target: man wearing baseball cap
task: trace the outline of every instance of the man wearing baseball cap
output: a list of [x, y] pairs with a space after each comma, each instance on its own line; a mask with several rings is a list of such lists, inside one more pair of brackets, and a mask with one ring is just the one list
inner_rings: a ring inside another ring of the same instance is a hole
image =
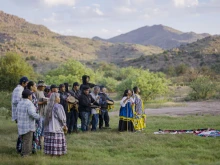
[[34, 105], [31, 100], [32, 100], [32, 93], [29, 89], [25, 89], [22, 93], [22, 97], [23, 99], [18, 103], [17, 108], [17, 119], [18, 133], [22, 138], [22, 148], [21, 155], [23, 156], [27, 156], [31, 153], [32, 149], [33, 133], [34, 131], [35, 133], [35, 120], [41, 119], [40, 118], [40, 116], [36, 113], [36, 109]]
[[[18, 122], [17, 121], [17, 109], [16, 111], [18, 103], [21, 101], [22, 97], [22, 93], [25, 87], [27, 86], [28, 82], [28, 78], [24, 76], [25, 77], [23, 77], [19, 80], [19, 84], [17, 86], [13, 91], [12, 96], [12, 121]], [[21, 152], [21, 140], [19, 136], [18, 137], [16, 146], [17, 152]]]
[[17, 116], [16, 111], [17, 105], [19, 102], [20, 100], [21, 102], [22, 94], [22, 93], [25, 87], [27, 86], [28, 82], [28, 78], [24, 76], [25, 77], [23, 77], [19, 80], [19, 84], [17, 86], [13, 91], [12, 96], [12, 121], [16, 121], [17, 120]]

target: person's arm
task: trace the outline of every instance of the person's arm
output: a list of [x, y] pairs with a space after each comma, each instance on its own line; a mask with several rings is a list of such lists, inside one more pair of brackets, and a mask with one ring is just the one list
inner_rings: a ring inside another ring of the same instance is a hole
[[40, 119], [40, 115], [36, 113], [35, 107], [32, 102], [29, 107], [28, 105], [28, 114], [33, 118], [37, 120]]
[[57, 105], [59, 106], [54, 107], [54, 109], [55, 107], [54, 112], [62, 126], [66, 126], [66, 117], [64, 109], [62, 105]]
[[122, 107], [126, 107], [124, 106], [128, 103], [126, 102], [131, 98], [127, 97], [123, 97], [121, 101], [120, 100], [120, 104]]

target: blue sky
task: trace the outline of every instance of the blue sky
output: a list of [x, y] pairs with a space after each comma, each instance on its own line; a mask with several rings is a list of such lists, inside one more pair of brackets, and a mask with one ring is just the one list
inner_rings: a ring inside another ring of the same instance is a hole
[[220, 0], [6, 0], [0, 0], [0, 10], [10, 14], [13, 14], [23, 18], [32, 23], [45, 25], [47, 27], [51, 30], [61, 34], [92, 38], [92, 37], [97, 36], [104, 38], [109, 38], [147, 25], [149, 26], [157, 24], [162, 24], [176, 29], [185, 32], [193, 31], [197, 33], [201, 33], [220, 34]]

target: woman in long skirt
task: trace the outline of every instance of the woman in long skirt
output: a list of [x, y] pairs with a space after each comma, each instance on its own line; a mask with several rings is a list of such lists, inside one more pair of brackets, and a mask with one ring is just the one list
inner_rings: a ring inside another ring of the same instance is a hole
[[132, 94], [131, 90], [128, 89], [124, 91], [124, 94], [122, 99], [120, 103], [121, 106], [119, 114], [119, 128], [118, 128], [120, 132], [125, 131], [134, 131], [134, 128], [132, 120], [133, 120], [133, 117], [132, 104], [134, 104], [134, 101], [132, 97], [131, 98]]
[[45, 154], [48, 154], [52, 156], [59, 156], [67, 153], [66, 138], [65, 140], [64, 130], [67, 130], [66, 121], [66, 117], [64, 109], [62, 105], [58, 103], [60, 102], [60, 97], [59, 93], [52, 93], [50, 97], [49, 104], [47, 109], [45, 121], [44, 135], [44, 150]]

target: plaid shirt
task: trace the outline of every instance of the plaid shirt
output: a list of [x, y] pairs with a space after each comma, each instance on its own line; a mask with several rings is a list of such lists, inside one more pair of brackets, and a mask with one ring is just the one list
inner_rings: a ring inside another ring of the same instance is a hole
[[33, 103], [28, 99], [23, 99], [18, 103], [17, 108], [17, 118], [18, 134], [21, 135], [25, 134], [31, 131], [35, 132], [35, 119], [40, 119], [40, 116], [36, 113], [36, 109]]
[[12, 97], [12, 121], [15, 121], [17, 118], [17, 114], [16, 109], [19, 102], [20, 100], [21, 102], [22, 95], [23, 89], [24, 91], [24, 87], [20, 85], [16, 85], [18, 86], [13, 90]]

